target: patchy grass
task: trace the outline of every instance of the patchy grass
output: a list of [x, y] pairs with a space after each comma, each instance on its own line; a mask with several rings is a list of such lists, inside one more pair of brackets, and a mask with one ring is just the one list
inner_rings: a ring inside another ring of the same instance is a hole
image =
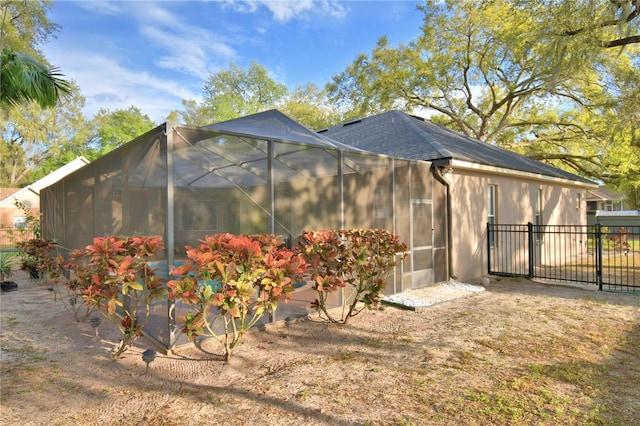
[[[116, 424], [121, 423], [166, 425], [227, 423], [231, 424], [318, 425], [420, 425], [443, 424], [484, 425], [640, 425], [640, 295], [607, 293], [530, 282], [522, 279], [505, 279], [488, 285], [486, 291], [465, 299], [439, 304], [418, 313], [393, 308], [364, 312], [346, 326], [330, 325], [312, 320], [291, 322], [249, 333], [229, 364], [211, 359], [216, 348], [213, 342], [203, 342], [202, 349], [188, 348], [174, 355], [158, 356], [147, 375], [140, 355], [148, 345], [143, 338], [117, 364], [108, 359], [109, 329], [102, 329], [98, 340], [88, 325], [66, 317], [41, 318], [20, 313], [26, 305], [3, 303], [3, 326], [1, 354], [18, 362], [2, 363], [1, 418], [8, 424]], [[48, 309], [65, 309], [46, 298], [36, 298]]]

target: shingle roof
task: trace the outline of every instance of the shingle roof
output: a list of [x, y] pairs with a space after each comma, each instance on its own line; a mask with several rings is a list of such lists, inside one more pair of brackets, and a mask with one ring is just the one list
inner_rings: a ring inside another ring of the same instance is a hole
[[301, 143], [315, 146], [336, 148], [348, 150], [360, 150], [352, 146], [345, 145], [339, 142], [326, 137], [311, 130], [298, 123], [281, 112], [274, 109], [230, 120], [209, 125], [203, 128], [228, 134], [289, 142]]
[[626, 195], [625, 194], [613, 192], [603, 187], [599, 187], [601, 188], [592, 189], [588, 191], [587, 196], [587, 200], [611, 200], [620, 201], [626, 199]]
[[318, 132], [333, 139], [367, 151], [413, 160], [434, 161], [448, 158], [479, 164], [527, 172], [588, 183], [594, 183], [586, 179], [530, 158], [468, 137], [419, 117], [414, 116], [395, 110], [352, 121]]

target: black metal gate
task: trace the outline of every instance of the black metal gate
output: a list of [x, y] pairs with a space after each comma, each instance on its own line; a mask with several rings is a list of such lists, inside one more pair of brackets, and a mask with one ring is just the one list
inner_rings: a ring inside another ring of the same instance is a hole
[[487, 224], [488, 273], [493, 275], [520, 276], [557, 281], [566, 281], [587, 283], [598, 285], [599, 290], [640, 292], [640, 226], [621, 226], [608, 228], [598, 224], [593, 226], [577, 225], [536, 225], [529, 223], [524, 225], [515, 225]]

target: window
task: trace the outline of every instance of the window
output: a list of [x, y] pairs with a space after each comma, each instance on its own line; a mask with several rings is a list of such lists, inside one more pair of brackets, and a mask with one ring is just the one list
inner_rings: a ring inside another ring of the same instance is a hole
[[[491, 225], [496, 225], [496, 185], [488, 185], [487, 198], [487, 222]], [[489, 236], [489, 243], [490, 247], [495, 247], [495, 233], [490, 231]]]
[[577, 193], [576, 198], [576, 210], [580, 210], [582, 202], [582, 195], [581, 193]]
[[542, 221], [542, 189], [538, 189], [536, 193], [535, 208], [535, 222], [536, 228], [534, 232], [536, 241], [540, 240]]
[[24, 229], [28, 226], [27, 218], [22, 216], [17, 216], [13, 217], [13, 224], [14, 228]]

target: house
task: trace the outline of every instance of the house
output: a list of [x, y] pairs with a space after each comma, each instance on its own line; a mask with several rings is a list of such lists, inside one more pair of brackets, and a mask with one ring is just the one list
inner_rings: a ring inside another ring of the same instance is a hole
[[[424, 119], [398, 111], [390, 111], [375, 116], [354, 120], [319, 132], [319, 134], [367, 151], [430, 164], [434, 194], [444, 193], [444, 199], [435, 198], [424, 213], [430, 215], [431, 225], [424, 229], [434, 235], [446, 232], [446, 244], [433, 246], [435, 254], [447, 247], [448, 279], [467, 280], [486, 274], [488, 249], [504, 242], [487, 240], [487, 223], [500, 224], [577, 225], [586, 225], [586, 192], [597, 187], [593, 182], [562, 170], [529, 158], [465, 136]], [[443, 256], [433, 256], [434, 262], [440, 262]], [[412, 200], [413, 208], [420, 202]]]
[[[185, 245], [194, 245], [207, 234], [225, 232], [239, 234], [270, 233], [282, 235], [289, 245], [304, 230], [323, 229], [382, 228], [397, 234], [410, 247], [409, 259], [398, 264], [385, 289], [387, 295], [456, 278], [462, 280], [486, 274], [486, 222], [520, 223], [530, 221], [547, 224], [585, 222], [585, 190], [594, 186], [589, 181], [544, 164], [465, 137], [424, 120], [395, 111], [354, 121], [320, 132], [311, 131], [275, 109], [229, 121], [201, 127], [165, 123], [74, 172], [41, 191], [43, 237], [57, 240], [61, 248], [80, 248], [90, 244], [94, 235], [162, 235], [166, 248], [157, 265], [166, 270], [185, 258]], [[178, 344], [175, 316], [181, 307], [166, 299], [152, 307], [152, 319], [144, 332], [168, 349]], [[276, 311], [278, 316], [306, 315], [312, 296], [304, 288], [294, 294], [294, 300]], [[329, 304], [339, 305], [339, 296]]]
[[624, 211], [628, 209], [628, 204], [626, 201], [626, 195], [612, 191], [604, 187], [598, 187], [587, 191], [587, 221], [588, 225], [594, 225], [597, 221], [596, 215], [599, 211], [606, 212]]
[[40, 214], [40, 192], [43, 188], [53, 184], [72, 172], [89, 163], [87, 159], [81, 156], [77, 158], [35, 182], [23, 188], [4, 188], [0, 189], [0, 228], [12, 228], [24, 226], [26, 219], [25, 211], [15, 206], [17, 201], [21, 203], [37, 218]]
[[587, 190], [587, 212], [594, 212], [599, 210], [606, 211], [619, 211], [628, 210], [628, 206], [625, 194], [615, 192], [603, 187]]

